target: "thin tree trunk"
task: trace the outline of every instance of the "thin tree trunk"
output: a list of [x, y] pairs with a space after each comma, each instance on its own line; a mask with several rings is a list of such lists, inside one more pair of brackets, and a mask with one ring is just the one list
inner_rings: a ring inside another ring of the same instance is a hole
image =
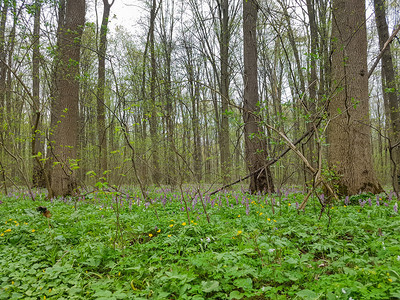
[[220, 25], [221, 29], [220, 38], [220, 56], [221, 70], [220, 74], [221, 78], [220, 83], [221, 108], [220, 141], [220, 149], [221, 171], [223, 184], [229, 183], [231, 179], [232, 159], [231, 157], [229, 133], [229, 120], [228, 116], [229, 104], [229, 77], [230, 77], [228, 69], [229, 59], [229, 40], [230, 36], [228, 11], [229, 7], [228, 0], [218, 0]]
[[158, 132], [157, 109], [156, 96], [155, 92], [156, 88], [156, 77], [157, 75], [156, 64], [155, 41], [154, 36], [156, 15], [158, 10], [156, 0], [153, 0], [152, 3], [150, 15], [149, 43], [150, 51], [150, 60], [151, 64], [150, 77], [150, 95], [151, 105], [150, 128], [150, 133], [152, 148], [152, 175], [153, 183], [158, 185], [160, 182], [161, 176], [159, 164], [159, 150], [158, 152], [159, 144]]
[[39, 1], [35, 1], [34, 25], [33, 32], [33, 42], [32, 71], [32, 86], [33, 106], [31, 127], [32, 129], [32, 135], [31, 152], [32, 156], [37, 156], [40, 151], [41, 155], [33, 158], [33, 171], [32, 178], [33, 186], [44, 188], [46, 187], [46, 183], [44, 171], [44, 164], [39, 161], [44, 158], [44, 154], [42, 141], [41, 123], [40, 100], [40, 52], [39, 48], [40, 44], [40, 26], [41, 4]]
[[101, 26], [100, 31], [100, 39], [98, 53], [98, 73], [97, 96], [97, 133], [99, 149], [98, 166], [99, 164], [99, 176], [104, 176], [105, 179], [107, 176], [102, 174], [108, 169], [107, 156], [108, 152], [107, 141], [106, 125], [105, 100], [105, 66], [107, 46], [107, 41], [108, 25], [111, 6], [114, 4], [114, 0], [110, 4], [107, 0], [103, 0], [103, 13]]

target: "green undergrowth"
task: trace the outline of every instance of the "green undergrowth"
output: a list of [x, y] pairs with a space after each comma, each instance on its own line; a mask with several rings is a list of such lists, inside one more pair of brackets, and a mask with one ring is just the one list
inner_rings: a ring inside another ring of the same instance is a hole
[[[356, 198], [347, 207], [343, 201], [326, 208], [319, 220], [321, 207], [315, 199], [310, 200], [304, 212], [297, 212], [296, 201], [302, 201], [303, 194], [291, 193], [275, 199], [274, 214], [271, 208], [271, 197], [223, 193], [210, 200], [205, 199], [210, 219], [208, 224], [200, 198], [188, 197], [189, 220], [179, 195], [153, 192], [154, 204], [146, 205], [136, 197], [106, 193], [88, 196], [83, 201], [40, 200], [34, 201], [13, 196], [1, 198], [0, 211], [0, 299], [301, 299], [400, 299], [400, 217], [394, 208], [395, 200], [378, 199], [381, 203], [358, 203]], [[53, 216], [48, 219], [35, 210], [39, 206], [46, 206]]]

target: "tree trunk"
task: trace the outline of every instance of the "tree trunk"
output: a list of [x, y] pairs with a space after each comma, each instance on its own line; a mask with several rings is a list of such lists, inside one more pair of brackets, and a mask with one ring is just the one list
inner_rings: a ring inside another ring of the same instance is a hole
[[156, 15], [158, 10], [156, 0], [153, 0], [152, 3], [150, 15], [149, 41], [150, 53], [151, 68], [150, 81], [150, 90], [151, 110], [151, 114], [149, 122], [150, 126], [150, 132], [152, 151], [152, 175], [153, 183], [158, 185], [160, 182], [161, 176], [159, 164], [159, 153], [158, 149], [159, 147], [158, 143], [159, 143], [158, 133], [157, 108], [155, 89], [156, 89], [156, 78], [157, 74], [156, 67], [156, 59], [154, 34], [155, 28], [155, 23]]
[[[382, 89], [388, 100], [389, 106], [389, 110], [388, 114], [390, 117], [389, 133], [392, 145], [400, 141], [400, 115], [398, 101], [399, 101], [397, 93], [398, 91], [396, 87], [395, 75], [390, 44], [389, 44], [382, 57], [381, 66], [382, 64]], [[389, 35], [388, 26], [386, 21], [385, 4], [384, 0], [374, 0], [375, 10], [375, 17], [379, 40], [380, 50], [384, 47], [385, 42], [389, 39]], [[398, 194], [399, 190], [400, 170], [400, 147], [393, 148], [393, 158], [395, 163], [392, 167], [393, 176], [392, 180], [393, 188]]]
[[34, 25], [33, 32], [33, 38], [32, 73], [32, 90], [33, 102], [32, 121], [31, 125], [32, 131], [32, 137], [31, 150], [32, 156], [37, 156], [40, 151], [41, 155], [33, 158], [33, 171], [32, 178], [33, 186], [44, 188], [46, 187], [46, 183], [44, 171], [44, 163], [39, 160], [44, 158], [43, 143], [41, 142], [42, 138], [41, 139], [42, 134], [40, 125], [41, 123], [40, 100], [40, 52], [39, 48], [40, 44], [40, 26], [41, 4], [39, 1], [35, 1]]
[[334, 0], [333, 5], [333, 19], [332, 38], [333, 42], [332, 65], [332, 86], [335, 90], [329, 106], [330, 122], [327, 132], [329, 146], [328, 151], [328, 164], [338, 177], [337, 182], [339, 195], [352, 195], [362, 192], [380, 193], [382, 189], [376, 178], [373, 168], [372, 158], [371, 137], [369, 114], [368, 78], [367, 59], [367, 39], [365, 23], [365, 1], [355, 0]]
[[221, 70], [220, 74], [221, 78], [220, 83], [221, 109], [220, 142], [221, 173], [223, 184], [230, 183], [231, 177], [232, 161], [230, 149], [229, 128], [229, 119], [228, 115], [229, 105], [229, 81], [230, 77], [228, 69], [229, 59], [229, 42], [230, 34], [228, 8], [229, 10], [228, 0], [218, 0], [220, 26], [221, 30], [220, 37], [220, 56]]
[[[257, 61], [257, 39], [256, 35], [257, 17], [257, 11], [258, 9], [256, 0], [243, 0], [243, 26], [244, 52], [244, 95], [243, 114], [245, 137], [245, 154], [247, 166], [250, 173], [251, 173], [265, 165], [268, 159], [265, 135], [260, 125], [259, 111], [260, 113], [258, 94]], [[252, 193], [259, 192], [274, 192], [274, 187], [269, 167], [250, 177], [250, 186], [249, 188]]]
[[[107, 0], [103, 0], [103, 6], [104, 4], [102, 21], [100, 31], [100, 39], [98, 53], [98, 74], [97, 97], [97, 130], [99, 150], [99, 156], [98, 160], [99, 166], [99, 176], [103, 176], [102, 173], [108, 169], [107, 158], [107, 141], [105, 111], [105, 59], [107, 47], [107, 38], [108, 24], [111, 6], [112, 6], [114, 2], [113, 0], [110, 4]], [[108, 177], [105, 174], [104, 177]]]
[[51, 188], [53, 192], [53, 196], [64, 196], [71, 195], [76, 187], [76, 178], [75, 169], [77, 165], [76, 155], [77, 149], [78, 121], [79, 83], [78, 79], [79, 73], [80, 49], [80, 44], [85, 18], [85, 0], [67, 0], [65, 14], [65, 23], [60, 27], [58, 56], [59, 54], [59, 66], [57, 67], [56, 88], [55, 100], [52, 107], [53, 110], [52, 115], [54, 127], [51, 137], [51, 143], [53, 158], [53, 166], [51, 177]]

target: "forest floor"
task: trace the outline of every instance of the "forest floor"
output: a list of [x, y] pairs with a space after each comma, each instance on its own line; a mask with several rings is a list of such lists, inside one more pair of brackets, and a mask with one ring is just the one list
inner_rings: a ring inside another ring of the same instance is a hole
[[[14, 193], [0, 197], [0, 299], [276, 299], [400, 299], [400, 217], [397, 211], [398, 203], [395, 197], [380, 195], [358, 195], [328, 205], [322, 213], [320, 202], [315, 198], [310, 200], [304, 212], [296, 209], [305, 195], [293, 189], [277, 195], [250, 195], [243, 192], [228, 191], [204, 198], [192, 191], [185, 191], [184, 202], [181, 195], [168, 190], [150, 191], [151, 203], [144, 203], [136, 190], [127, 190], [122, 193], [101, 191], [89, 194], [84, 198], [47, 201], [44, 193], [35, 192], [35, 202], [24, 194]], [[51, 214], [49, 219], [36, 210], [40, 206], [46, 207]]]

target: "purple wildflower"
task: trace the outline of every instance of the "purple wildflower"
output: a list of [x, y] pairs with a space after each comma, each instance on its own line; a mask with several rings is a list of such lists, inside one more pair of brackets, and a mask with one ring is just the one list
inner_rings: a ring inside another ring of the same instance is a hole
[[369, 206], [372, 206], [372, 201], [369, 197], [368, 200]]
[[345, 201], [344, 201], [346, 206], [349, 205], [349, 196], [346, 196]]
[[393, 208], [395, 213], [398, 213], [398, 203], [396, 202]]
[[379, 199], [379, 195], [377, 195], [376, 198], [376, 205], [379, 206], [380, 204]]

